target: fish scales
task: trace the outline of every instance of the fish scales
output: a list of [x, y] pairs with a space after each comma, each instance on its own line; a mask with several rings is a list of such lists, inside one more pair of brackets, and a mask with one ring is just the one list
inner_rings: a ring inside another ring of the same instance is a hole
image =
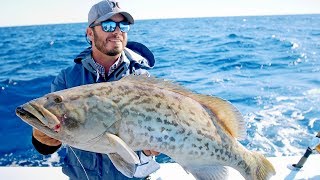
[[[126, 115], [122, 120], [123, 127], [119, 128], [123, 131], [124, 137], [129, 129], [140, 129], [137, 133], [143, 137], [147, 134], [149, 135], [147, 138], [153, 140], [156, 146], [161, 141], [168, 143], [169, 142], [174, 142], [174, 135], [189, 133], [189, 137], [193, 133], [202, 134], [206, 133], [212, 139], [218, 139], [213, 136], [215, 133], [215, 127], [213, 126], [209, 116], [204, 110], [199, 108], [199, 104], [194, 102], [193, 100], [173, 92], [171, 97], [163, 98], [158, 94], [171, 93], [161, 89], [149, 88], [139, 89], [134, 86], [130, 88], [135, 90], [126, 95], [118, 104], [122, 113]], [[155, 131], [155, 129], [150, 127], [157, 127], [157, 137], [150, 137], [150, 132]], [[188, 127], [193, 127], [201, 125], [203, 123], [202, 130], [197, 130]], [[139, 139], [128, 135], [128, 141], [133, 142], [135, 138], [140, 143]], [[140, 98], [136, 98], [133, 100], [129, 97], [137, 95], [138, 93]], [[156, 106], [164, 107], [166, 108], [157, 108]], [[192, 113], [184, 113], [187, 111], [191, 111]], [[199, 109], [199, 112], [192, 112]], [[118, 95], [114, 95], [116, 100]], [[196, 118], [199, 121], [195, 121]], [[186, 129], [189, 129], [188, 133]], [[168, 137], [170, 133], [171, 137]]]
[[[246, 150], [233, 136], [241, 134], [242, 118], [234, 107], [229, 103], [218, 98], [194, 94], [176, 85], [152, 78], [129, 76], [117, 82], [94, 84], [69, 89], [53, 93], [25, 104], [21, 109], [27, 109], [17, 113], [22, 119], [51, 136], [75, 147], [86, 150], [109, 154], [119, 152], [114, 146], [117, 141], [122, 141], [134, 151], [145, 149], [149, 149], [164, 153], [184, 167], [199, 179], [207, 179], [220, 178], [224, 173], [222, 166], [230, 166], [236, 169], [247, 179], [267, 179], [275, 172], [272, 166], [262, 155]], [[35, 117], [30, 115], [32, 113], [39, 117], [44, 125], [52, 117], [58, 117], [50, 124], [61, 123], [61, 128], [54, 132], [36, 122]], [[121, 138], [115, 141], [109, 133]], [[45, 108], [39, 114], [37, 106]], [[46, 116], [48, 120], [41, 118]]]
[[[212, 119], [202, 106], [198, 103], [191, 99], [176, 93], [172, 93], [172, 97], [167, 94], [171, 93], [161, 89], [147, 88], [149, 89], [144, 89], [143, 96], [135, 101], [129, 101], [129, 103], [124, 100], [125, 106], [120, 105], [120, 107], [130, 108], [139, 106], [139, 108], [135, 108], [135, 111], [124, 109], [123, 111], [133, 112], [123, 120], [124, 125], [120, 126], [119, 136], [123, 138], [128, 144], [137, 149], [141, 146], [162, 152], [172, 157], [181, 158], [190, 158], [201, 159], [201, 163], [204, 161], [200, 157], [208, 156], [224, 165], [230, 164], [227, 160], [231, 159], [231, 154], [232, 150], [227, 150], [228, 144], [222, 144], [222, 148], [217, 144], [227, 141], [230, 137], [223, 136], [221, 137], [217, 131]], [[157, 104], [166, 107], [165, 109], [160, 109], [153, 111], [147, 111]], [[166, 98], [155, 98], [164, 96], [154, 94], [163, 94], [167, 93]], [[206, 139], [218, 141], [216, 144], [205, 140]], [[154, 117], [151, 122], [144, 117]], [[158, 127], [158, 130], [150, 129], [150, 127]], [[132, 91], [133, 94], [139, 94], [139, 92]], [[145, 95], [148, 100], [142, 99]], [[208, 164], [212, 163], [205, 158]], [[173, 154], [179, 154], [183, 156], [181, 157]], [[244, 162], [244, 161], [239, 158], [239, 162]], [[191, 121], [187, 121], [190, 119], [198, 119]], [[194, 127], [199, 127], [198, 131]], [[127, 132], [131, 132], [132, 133], [128, 135]], [[151, 99], [148, 97], [156, 97]], [[185, 112], [193, 112], [191, 113], [183, 113]], [[183, 135], [177, 137], [178, 134]], [[183, 154], [187, 151], [187, 155]], [[145, 94], [149, 93], [147, 97]], [[155, 131], [158, 133], [151, 133]], [[133, 87], [132, 89], [138, 89]], [[223, 135], [225, 133], [219, 133]]]
[[[239, 155], [235, 155], [235, 158], [231, 158], [231, 153], [234, 154], [233, 149], [228, 147], [240, 147], [232, 141], [229, 141], [232, 137], [225, 135], [224, 130], [217, 123], [213, 124], [215, 116], [210, 116], [205, 109], [199, 103], [192, 99], [175, 92], [168, 91], [165, 89], [160, 89], [156, 87], [148, 87], [131, 84], [133, 86], [126, 85], [126, 88], [131, 89], [126, 95], [120, 94], [123, 104], [119, 104], [120, 112], [129, 112], [126, 117], [122, 119], [122, 124], [119, 129], [119, 136], [132, 147], [135, 149], [141, 149], [141, 146], [162, 152], [174, 158], [176, 153], [183, 154], [182, 158], [186, 158], [186, 155], [182, 153], [189, 149], [187, 156], [191, 158], [199, 159], [199, 157], [204, 157], [208, 155], [217, 162], [217, 161], [222, 165], [227, 165], [231, 163], [238, 165], [245, 164], [244, 167], [248, 167], [243, 160], [247, 154]], [[129, 97], [137, 95], [141, 98], [130, 99]], [[236, 163], [227, 160], [237, 159]], [[156, 126], [158, 130], [150, 128]], [[211, 164], [206, 157], [207, 164]], [[115, 83], [113, 86], [122, 86]], [[154, 106], [166, 107], [164, 108], [158, 108]], [[202, 163], [205, 160], [200, 158]], [[211, 143], [213, 139], [216, 143]], [[111, 96], [117, 97], [117, 94]], [[154, 117], [149, 119], [145, 117]], [[131, 131], [131, 135], [127, 133]], [[197, 130], [193, 128], [198, 127]], [[177, 137], [178, 134], [182, 135]]]

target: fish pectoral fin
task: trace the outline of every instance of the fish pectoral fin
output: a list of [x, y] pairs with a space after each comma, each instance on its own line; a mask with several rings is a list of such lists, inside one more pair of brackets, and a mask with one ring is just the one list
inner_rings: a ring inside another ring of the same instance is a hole
[[137, 165], [132, 163], [128, 163], [122, 156], [117, 153], [109, 153], [108, 156], [113, 164], [116, 168], [119, 171], [124, 175], [130, 178], [134, 178], [133, 177], [136, 171]]
[[206, 165], [208, 166], [188, 166], [184, 167], [185, 170], [189, 172], [197, 179], [202, 179], [219, 180], [227, 180], [228, 178], [228, 170], [227, 168], [223, 166], [219, 166], [215, 165], [210, 166]]
[[119, 154], [123, 159], [125, 161], [128, 163], [133, 164], [139, 164], [140, 162], [138, 155], [125, 143], [122, 139], [115, 135], [114, 134], [106, 133], [106, 137], [111, 144], [112, 145], [114, 146], [116, 154]]

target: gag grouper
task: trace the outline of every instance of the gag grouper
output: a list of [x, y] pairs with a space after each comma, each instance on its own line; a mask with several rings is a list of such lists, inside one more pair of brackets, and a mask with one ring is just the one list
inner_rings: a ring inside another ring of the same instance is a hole
[[51, 93], [22, 105], [16, 109], [17, 115], [26, 122], [51, 137], [77, 148], [89, 151], [107, 154], [118, 170], [128, 177], [132, 177], [139, 159], [133, 151], [144, 150], [153, 150], [166, 154], [192, 174], [196, 179], [223, 179], [228, 176], [225, 166], [229, 166], [239, 171], [244, 178], [251, 180], [259, 180], [268, 179], [276, 173], [271, 163], [262, 155], [248, 150], [236, 140], [246, 137], [245, 123], [239, 111], [229, 102], [216, 97], [205, 95], [195, 94], [179, 86], [166, 81], [148, 77], [131, 75], [118, 81], [85, 85]]

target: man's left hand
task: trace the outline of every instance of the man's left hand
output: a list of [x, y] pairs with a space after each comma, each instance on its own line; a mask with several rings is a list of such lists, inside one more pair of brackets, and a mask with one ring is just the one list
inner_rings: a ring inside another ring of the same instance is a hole
[[143, 153], [147, 156], [152, 156], [150, 155], [155, 156], [156, 156], [160, 154], [161, 153], [156, 151], [150, 150], [143, 150]]

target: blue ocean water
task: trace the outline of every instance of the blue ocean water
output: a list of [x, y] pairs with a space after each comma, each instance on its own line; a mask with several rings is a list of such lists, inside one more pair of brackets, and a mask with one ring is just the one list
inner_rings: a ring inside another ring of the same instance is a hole
[[[299, 155], [303, 154], [311, 139], [320, 129], [320, 15], [301, 15], [293, 16], [228, 17], [210, 18], [146, 20], [137, 21], [128, 35], [130, 40], [141, 42], [151, 49], [156, 58], [156, 67], [150, 71], [155, 76], [174, 81], [198, 93], [219, 96], [232, 102], [243, 114], [247, 123], [248, 137], [240, 142], [249, 149], [258, 151], [268, 156], [278, 156]], [[50, 91], [50, 83], [62, 68], [73, 65], [73, 58], [88, 45], [84, 37], [86, 23], [73, 24], [45, 25], [0, 28], [0, 124], [0, 166], [60, 166], [64, 150], [49, 156], [38, 155], [31, 144], [31, 127], [20, 120], [15, 114], [16, 107], [34, 98], [44, 95]], [[166, 161], [167, 157], [159, 156], [158, 161]]]

